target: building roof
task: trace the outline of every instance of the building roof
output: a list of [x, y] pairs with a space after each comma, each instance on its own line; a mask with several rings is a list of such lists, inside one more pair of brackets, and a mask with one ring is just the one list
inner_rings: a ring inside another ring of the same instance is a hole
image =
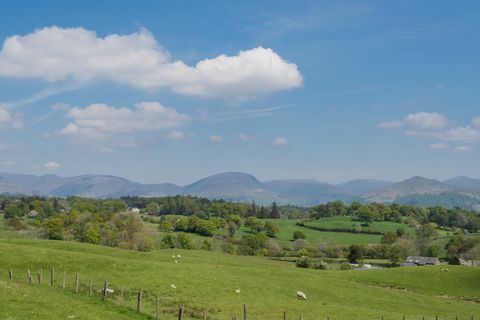
[[35, 210], [31, 210], [28, 214], [28, 217], [36, 217], [39, 213]]
[[408, 256], [405, 262], [408, 263], [412, 263], [416, 265], [436, 265], [440, 264], [440, 262], [438, 258], [434, 257], [413, 256], [412, 256]]

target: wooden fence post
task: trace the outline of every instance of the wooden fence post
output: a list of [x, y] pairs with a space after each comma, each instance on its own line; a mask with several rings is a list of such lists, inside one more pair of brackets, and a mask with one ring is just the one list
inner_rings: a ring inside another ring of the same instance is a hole
[[139, 313], [141, 312], [141, 308], [143, 292], [141, 288], [138, 293], [137, 302], [137, 312]]
[[55, 279], [55, 270], [53, 266], [51, 270], [50, 285], [52, 286], [54, 285]]
[[33, 281], [30, 270], [28, 268], [27, 271], [27, 280], [29, 284], [33, 284]]
[[65, 289], [66, 285], [66, 272], [65, 270], [63, 274], [62, 289]]
[[160, 318], [160, 302], [158, 296], [156, 296], [156, 320], [159, 320]]
[[203, 320], [207, 320], [207, 314], [205, 310], [203, 313]]
[[121, 286], [120, 302], [121, 305], [123, 305], [124, 301], [124, 288], [125, 287]]
[[37, 272], [38, 279], [38, 283], [41, 287], [42, 283], [43, 273], [42, 269], [39, 269]]
[[102, 300], [105, 301], [106, 301], [107, 294], [108, 284], [107, 280], [105, 280], [104, 283], [102, 294]]
[[9, 280], [13, 280], [13, 272], [11, 268], [9, 270]]
[[287, 320], [287, 315], [286, 310], [284, 310], [283, 315], [283, 320]]
[[178, 320], [183, 320], [184, 318], [184, 305], [181, 305], [179, 309], [178, 318]]
[[247, 320], [247, 311], [246, 304], [244, 304], [243, 307], [243, 320]]
[[92, 294], [93, 288], [93, 282], [94, 281], [90, 280], [89, 287], [89, 296], [93, 295]]
[[78, 293], [79, 287], [79, 275], [80, 274], [76, 273], [75, 282], [75, 293]]

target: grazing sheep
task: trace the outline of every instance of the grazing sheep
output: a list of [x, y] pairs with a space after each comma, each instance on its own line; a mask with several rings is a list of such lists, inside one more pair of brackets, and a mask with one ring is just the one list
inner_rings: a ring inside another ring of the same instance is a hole
[[[114, 290], [112, 289], [107, 288], [106, 291], [107, 294], [113, 294], [114, 292]], [[100, 293], [103, 293], [103, 289], [101, 289], [97, 291]]]
[[235, 291], [238, 295], [240, 293], [240, 289], [236, 289]]
[[181, 255], [177, 255], [177, 258], [181, 258]]
[[174, 260], [174, 263], [178, 263], [178, 260]]
[[173, 284], [171, 284], [170, 287], [174, 289], [176, 289], [176, 286]]
[[306, 294], [301, 291], [297, 291], [297, 293], [296, 294], [298, 299], [303, 300], [307, 300], [307, 298]]

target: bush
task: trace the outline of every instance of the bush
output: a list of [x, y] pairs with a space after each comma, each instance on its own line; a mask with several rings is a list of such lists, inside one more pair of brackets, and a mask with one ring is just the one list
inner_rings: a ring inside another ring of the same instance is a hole
[[180, 249], [192, 249], [193, 247], [192, 243], [190, 239], [187, 235], [181, 233], [177, 235], [176, 243], [176, 247]]
[[175, 238], [173, 235], [168, 234], [164, 236], [161, 241], [161, 248], [175, 248], [176, 239]]
[[295, 240], [302, 239], [306, 239], [306, 236], [304, 232], [300, 231], [299, 232], [298, 230], [293, 233], [293, 239]]
[[309, 268], [310, 266], [310, 258], [307, 256], [301, 256], [295, 263], [296, 266], [302, 268]]
[[351, 270], [352, 268], [352, 266], [347, 262], [342, 262], [340, 266], [340, 269], [343, 270]]
[[298, 250], [296, 254], [297, 257], [308, 256], [310, 255], [307, 249], [303, 248], [299, 250]]
[[265, 243], [264, 242], [264, 247], [267, 251], [266, 255], [273, 257], [279, 257], [283, 255], [283, 250], [275, 241], [269, 240]]
[[363, 258], [363, 253], [364, 251], [362, 246], [354, 244], [351, 244], [349, 248], [350, 252], [348, 256], [348, 259], [350, 263], [356, 263]]
[[319, 261], [314, 264], [314, 268], [320, 270], [327, 270], [328, 268], [328, 264], [323, 261]]
[[240, 254], [243, 255], [256, 255], [261, 247], [262, 245], [262, 240], [256, 235], [255, 235], [248, 234], [243, 236], [241, 240], [239, 241], [238, 248]]
[[268, 221], [264, 223], [264, 229], [267, 236], [272, 238], [276, 236], [276, 235], [279, 231], [279, 229], [278, 225], [272, 222]]
[[7, 220], [7, 226], [12, 228], [13, 230], [17, 231], [23, 229], [23, 226], [20, 220], [16, 218], [12, 218]]
[[155, 249], [155, 242], [153, 238], [149, 236], [145, 236], [140, 238], [137, 244], [137, 249], [138, 251], [147, 252], [151, 251]]
[[212, 245], [210, 241], [206, 239], [202, 241], [201, 249], [204, 250], [211, 251], [212, 249]]

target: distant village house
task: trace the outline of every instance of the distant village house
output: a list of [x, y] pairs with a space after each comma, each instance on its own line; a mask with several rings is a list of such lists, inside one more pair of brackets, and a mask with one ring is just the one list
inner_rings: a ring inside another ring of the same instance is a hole
[[131, 210], [131, 212], [136, 213], [140, 213], [140, 209], [136, 207], [133, 207]]
[[28, 214], [27, 216], [30, 218], [34, 218], [38, 216], [40, 214], [35, 210], [31, 210]]
[[405, 263], [400, 264], [401, 267], [420, 266], [431, 266], [440, 265], [441, 263], [438, 258], [434, 257], [413, 256], [408, 256], [405, 262]]

